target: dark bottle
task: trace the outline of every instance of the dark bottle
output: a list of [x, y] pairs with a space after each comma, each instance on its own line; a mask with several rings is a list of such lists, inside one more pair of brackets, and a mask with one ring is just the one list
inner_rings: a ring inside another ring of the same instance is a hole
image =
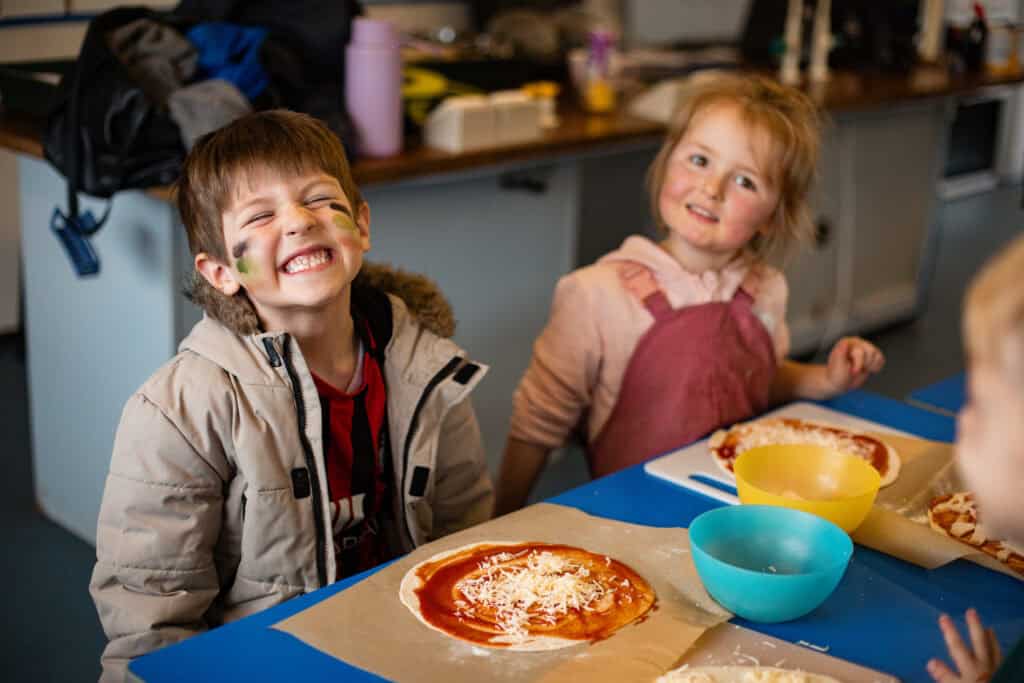
[[988, 28], [984, 9], [980, 3], [975, 2], [973, 6], [975, 16], [968, 28], [964, 48], [964, 58], [965, 66], [968, 71], [975, 72], [981, 71], [984, 66], [988, 35]]

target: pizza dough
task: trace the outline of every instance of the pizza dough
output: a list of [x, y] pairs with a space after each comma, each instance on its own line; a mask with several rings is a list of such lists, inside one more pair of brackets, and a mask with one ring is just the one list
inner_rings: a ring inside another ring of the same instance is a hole
[[733, 462], [742, 452], [760, 446], [773, 445], [806, 444], [823, 446], [862, 457], [878, 471], [881, 477], [881, 488], [895, 482], [899, 474], [901, 463], [898, 453], [893, 447], [872, 436], [846, 429], [795, 418], [765, 418], [737, 424], [728, 429], [716, 431], [709, 439], [709, 447], [712, 457], [722, 470], [732, 476]]
[[972, 492], [957, 492], [933, 498], [928, 507], [929, 525], [935, 530], [974, 547], [1006, 564], [1016, 572], [1024, 574], [1024, 551], [1001, 540], [989, 538], [983, 526], [979, 523], [976, 505]]
[[476, 645], [526, 651], [557, 649], [609, 637], [618, 629], [645, 616], [657, 600], [649, 583], [627, 566], [607, 556], [566, 545], [524, 542], [488, 542], [469, 545], [434, 556], [408, 570], [400, 585], [400, 600], [427, 627]]
[[705, 666], [693, 667], [685, 666], [678, 669], [668, 672], [657, 679], [655, 683], [842, 683], [836, 679], [825, 675], [767, 667], [741, 666]]

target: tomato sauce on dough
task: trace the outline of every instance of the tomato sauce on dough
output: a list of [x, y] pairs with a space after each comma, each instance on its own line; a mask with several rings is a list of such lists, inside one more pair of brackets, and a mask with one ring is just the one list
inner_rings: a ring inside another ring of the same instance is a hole
[[[532, 637], [545, 636], [561, 639], [591, 641], [607, 638], [617, 629], [642, 617], [654, 606], [656, 598], [653, 590], [646, 581], [628, 566], [609, 557], [566, 545], [540, 543], [483, 544], [423, 565], [416, 570], [422, 585], [415, 590], [423, 619], [440, 630], [460, 639], [493, 647], [508, 647]], [[539, 586], [537, 594], [529, 590], [530, 585]]]

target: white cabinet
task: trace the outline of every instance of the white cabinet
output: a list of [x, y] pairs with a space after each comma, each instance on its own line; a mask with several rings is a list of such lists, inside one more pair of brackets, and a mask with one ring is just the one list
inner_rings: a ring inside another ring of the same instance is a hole
[[[108, 223], [91, 239], [103, 267], [99, 275], [79, 279], [49, 224], [55, 205], [66, 203], [66, 184], [49, 163], [19, 154], [18, 170], [23, 225], [22, 240], [30, 426], [36, 499], [41, 509], [52, 519], [92, 544], [94, 540], [99, 503], [111, 454], [114, 434], [124, 403], [143, 381], [173, 354], [184, 332], [198, 319], [198, 312], [181, 295], [184, 275], [190, 265], [184, 233], [178, 225], [171, 205], [139, 191], [120, 192], [114, 201]], [[102, 216], [105, 203], [82, 195], [82, 208]]]

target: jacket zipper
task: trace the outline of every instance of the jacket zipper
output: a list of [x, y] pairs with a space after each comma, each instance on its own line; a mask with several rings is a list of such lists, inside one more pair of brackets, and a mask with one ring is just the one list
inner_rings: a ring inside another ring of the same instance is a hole
[[316, 535], [316, 557], [317, 575], [320, 587], [327, 585], [326, 568], [326, 539], [323, 516], [320, 483], [312, 448], [305, 433], [306, 423], [306, 415], [300, 387], [299, 379], [292, 362], [289, 347], [290, 335], [284, 333], [282, 342], [284, 364], [291, 381], [294, 401], [296, 408], [300, 441], [303, 449], [306, 463], [310, 478], [311, 498], [314, 514], [314, 520]]
[[442, 369], [435, 374], [427, 384], [417, 403], [413, 413], [403, 450], [401, 485], [402, 513], [403, 525], [410, 547], [415, 547], [414, 541], [405, 508], [404, 501], [407, 494], [406, 487], [406, 477], [408, 470], [412, 440], [418, 426], [418, 422], [423, 406], [435, 388], [444, 380], [453, 373], [466, 361], [462, 357], [455, 356]]

